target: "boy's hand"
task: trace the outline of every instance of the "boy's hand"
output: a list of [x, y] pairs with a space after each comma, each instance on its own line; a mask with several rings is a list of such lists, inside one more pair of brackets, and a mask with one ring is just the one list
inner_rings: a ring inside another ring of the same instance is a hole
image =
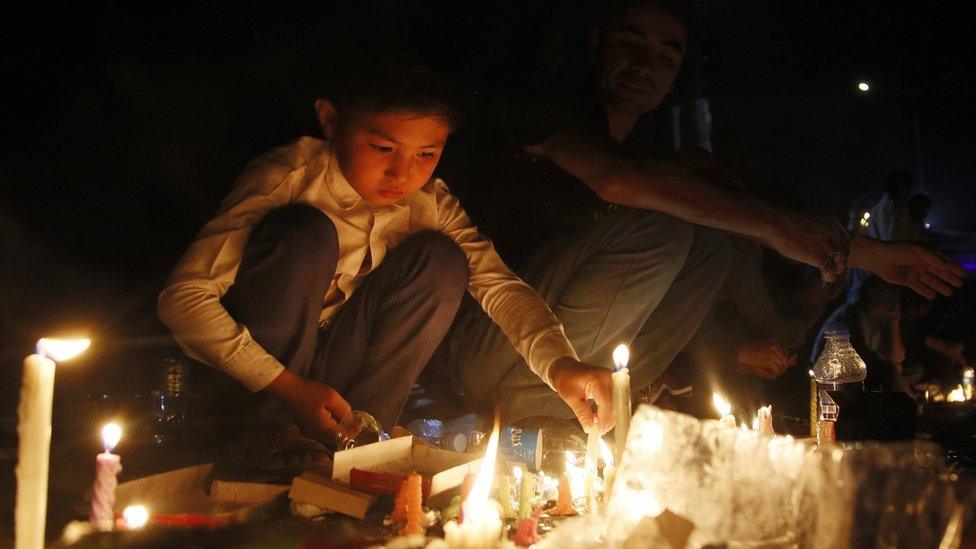
[[266, 389], [269, 393], [282, 403], [295, 420], [302, 434], [312, 439], [333, 441], [340, 430], [339, 423], [352, 411], [351, 407], [336, 390], [324, 384], [303, 378], [285, 369]]
[[585, 430], [588, 431], [594, 423], [594, 413], [588, 400], [592, 398], [597, 404], [597, 411], [596, 415], [598, 428], [604, 433], [613, 427], [614, 423], [611, 392], [612, 381], [610, 370], [581, 363], [570, 357], [562, 357], [552, 364], [549, 371], [550, 382], [558, 394], [571, 408]]

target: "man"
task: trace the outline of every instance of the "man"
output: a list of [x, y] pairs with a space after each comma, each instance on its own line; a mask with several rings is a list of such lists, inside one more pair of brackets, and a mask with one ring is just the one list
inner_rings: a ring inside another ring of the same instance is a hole
[[[871, 269], [891, 282], [907, 284], [926, 295], [951, 292], [949, 285], [961, 285], [961, 270], [953, 263], [919, 248], [880, 248], [878, 243], [859, 239], [852, 242], [836, 220], [790, 212], [760, 200], [747, 192], [714, 184], [713, 163], [703, 154], [686, 155], [680, 163], [651, 154], [655, 148], [645, 124], [672, 88], [688, 49], [694, 29], [691, 18], [678, 3], [654, 0], [622, 2], [611, 7], [605, 21], [592, 34], [589, 52], [590, 70], [574, 83], [569, 69], [551, 86], [497, 118], [510, 126], [520, 147], [497, 162], [488, 188], [502, 205], [474, 219], [495, 241], [510, 263], [518, 264], [519, 255], [531, 255], [522, 277], [544, 298], [563, 324], [583, 363], [611, 367], [611, 348], [622, 341], [631, 345], [632, 388], [637, 391], [653, 382], [697, 330], [728, 270], [729, 249], [721, 229], [771, 247], [788, 258], [818, 267], [826, 281], [843, 273], [849, 263]], [[535, 415], [571, 418], [573, 411], [517, 357], [501, 333], [476, 312], [469, 314], [453, 333], [451, 356], [456, 387], [470, 406], [485, 409], [496, 399], [504, 418], [511, 421]]]

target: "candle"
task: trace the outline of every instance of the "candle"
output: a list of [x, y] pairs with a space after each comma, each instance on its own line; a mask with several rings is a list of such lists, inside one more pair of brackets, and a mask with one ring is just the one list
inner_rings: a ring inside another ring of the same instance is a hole
[[614, 457], [617, 464], [622, 462], [632, 412], [631, 407], [631, 394], [629, 370], [627, 366], [629, 359], [629, 351], [626, 345], [620, 344], [613, 350], [613, 358], [615, 369], [612, 375], [613, 392], [612, 396], [613, 400], [615, 427], [614, 439], [615, 445]]
[[715, 408], [719, 413], [721, 417], [719, 423], [721, 427], [731, 429], [736, 429], [736, 421], [734, 416], [731, 412], [731, 407], [730, 403], [717, 393], [713, 393], [713, 404]]
[[571, 493], [570, 480], [567, 474], [563, 474], [559, 479], [557, 500], [555, 506], [550, 512], [550, 514], [563, 516], [576, 515], [577, 512], [572, 503], [573, 498]]
[[599, 441], [600, 454], [604, 464], [602, 471], [604, 482], [604, 501], [609, 501], [609, 494], [614, 481], [615, 473], [614, 460], [613, 455], [609, 448], [602, 438]]
[[[532, 515], [533, 509], [533, 500], [535, 496], [536, 488], [536, 477], [532, 474], [523, 474], [521, 478], [519, 489], [519, 510], [518, 517], [521, 521]], [[515, 469], [520, 473], [522, 469]]]
[[817, 383], [815, 379], [813, 370], [812, 369], [808, 371], [810, 378], [809, 414], [810, 424], [810, 437], [817, 437], [818, 409], [818, 392]]
[[452, 549], [488, 549], [495, 547], [500, 539], [502, 528], [502, 523], [497, 506], [490, 504], [489, 495], [496, 461], [499, 435], [499, 421], [497, 414], [480, 468], [468, 495], [462, 502], [464, 521], [460, 523], [452, 521], [444, 525], [445, 542]]
[[496, 490], [496, 498], [501, 507], [501, 516], [506, 519], [512, 519], [517, 516], [512, 506], [511, 493], [512, 493], [511, 476], [502, 474], [498, 476]]
[[125, 529], [132, 530], [142, 528], [148, 521], [149, 517], [149, 513], [146, 507], [142, 505], [129, 505], [123, 511], [122, 516]]
[[121, 438], [121, 429], [116, 423], [110, 423], [103, 426], [102, 433], [104, 452], [96, 456], [95, 478], [93, 483], [90, 521], [95, 528], [102, 531], [108, 531], [113, 529], [114, 517], [115, 492], [117, 484], [117, 475], [121, 471], [120, 456], [111, 453]]
[[400, 533], [402, 535], [421, 534], [425, 533], [426, 527], [424, 523], [424, 515], [422, 505], [422, 481], [421, 476], [415, 472], [410, 474], [404, 482], [401, 489], [405, 494], [405, 501], [406, 505], [405, 516], [405, 523]]
[[585, 474], [585, 487], [584, 492], [591, 512], [596, 512], [596, 491], [597, 465], [600, 439], [599, 430], [596, 420], [595, 420], [588, 433], [585, 458], [584, 462]]
[[515, 533], [512, 540], [517, 546], [530, 546], [540, 541], [540, 537], [538, 534], [538, 516], [534, 514], [519, 521], [517, 525]]
[[756, 430], [759, 434], [771, 436], [775, 435], [772, 423], [771, 410], [771, 405], [758, 408], [756, 421], [757, 425]]
[[33, 549], [44, 547], [49, 462], [55, 362], [67, 360], [82, 352], [90, 344], [90, 340], [60, 340], [44, 338], [38, 341], [36, 354], [30, 355], [24, 359], [21, 391], [18, 409], [18, 429], [19, 442], [16, 472], [17, 485], [15, 519], [15, 548], [20, 549]]

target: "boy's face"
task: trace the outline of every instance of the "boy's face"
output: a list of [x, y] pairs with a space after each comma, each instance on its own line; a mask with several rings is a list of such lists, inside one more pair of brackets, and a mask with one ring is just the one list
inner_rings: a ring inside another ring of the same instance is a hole
[[669, 11], [651, 3], [638, 3], [627, 8], [609, 25], [598, 41], [600, 45], [597, 55], [597, 71], [598, 85], [605, 101], [618, 110], [639, 115], [655, 109], [671, 89], [685, 54], [687, 43], [687, 28], [679, 18]]
[[326, 137], [332, 139], [341, 171], [350, 184], [367, 203], [374, 206], [388, 205], [418, 190], [429, 181], [441, 155], [450, 130], [448, 123], [442, 118], [419, 113], [396, 111], [354, 114], [354, 116], [335, 116], [323, 118], [323, 109], [319, 101], [317, 107]]

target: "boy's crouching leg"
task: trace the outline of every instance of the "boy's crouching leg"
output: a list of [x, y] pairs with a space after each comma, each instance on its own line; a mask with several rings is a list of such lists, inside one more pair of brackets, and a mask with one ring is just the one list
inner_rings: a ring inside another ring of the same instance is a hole
[[322, 308], [322, 300], [335, 273], [339, 252], [337, 230], [329, 217], [316, 208], [302, 204], [291, 204], [270, 211], [254, 228], [246, 245], [235, 283], [223, 298], [223, 303], [238, 322], [246, 325], [256, 342], [289, 369], [301, 375], [306, 374], [315, 352], [319, 318]]
[[453, 241], [441, 233], [423, 232], [409, 237], [392, 250], [342, 309], [328, 332], [321, 358], [323, 381], [339, 390], [354, 408], [370, 412], [387, 429], [394, 426], [415, 382], [449, 329], [468, 284], [469, 270], [465, 255]]

